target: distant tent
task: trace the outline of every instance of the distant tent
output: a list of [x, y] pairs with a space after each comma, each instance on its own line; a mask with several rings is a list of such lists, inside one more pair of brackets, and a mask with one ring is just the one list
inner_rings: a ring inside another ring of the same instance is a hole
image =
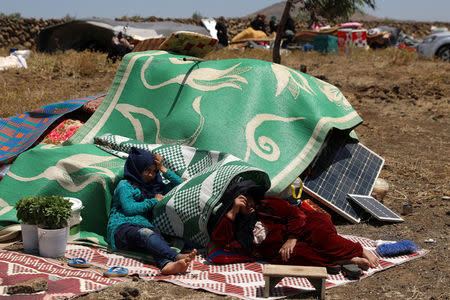
[[109, 19], [86, 19], [72, 21], [62, 24], [52, 26], [42, 29], [38, 36], [37, 47], [38, 51], [45, 52], [52, 52], [58, 50], [65, 50], [74, 49], [80, 51], [87, 49], [97, 50], [98, 51], [107, 52], [111, 46], [113, 36], [122, 31], [127, 35], [139, 40], [158, 37], [167, 36], [176, 31], [188, 31], [210, 36], [208, 30], [203, 27], [189, 24], [179, 23], [169, 21], [159, 22], [134, 22], [116, 21]]

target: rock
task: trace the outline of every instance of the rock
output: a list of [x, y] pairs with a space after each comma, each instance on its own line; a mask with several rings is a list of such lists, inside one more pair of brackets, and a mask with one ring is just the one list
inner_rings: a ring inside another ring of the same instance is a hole
[[48, 288], [48, 283], [46, 279], [42, 278], [37, 278], [20, 283], [8, 286], [7, 289], [7, 293], [10, 294], [29, 294], [47, 290]]
[[140, 294], [138, 289], [136, 288], [129, 287], [125, 287], [124, 289], [130, 296], [135, 297], [139, 296], [139, 294]]
[[14, 45], [16, 45], [20, 43], [20, 42], [19, 38], [18, 38], [14, 36], [14, 37], [11, 38], [11, 43]]
[[139, 296], [140, 293], [138, 289], [137, 288], [125, 286], [122, 291], [119, 292], [120, 295], [123, 296], [123, 299], [131, 299], [136, 297]]
[[24, 48], [27, 48], [28, 49], [32, 47], [32, 44], [31, 43], [27, 41], [28, 42], [23, 43]]

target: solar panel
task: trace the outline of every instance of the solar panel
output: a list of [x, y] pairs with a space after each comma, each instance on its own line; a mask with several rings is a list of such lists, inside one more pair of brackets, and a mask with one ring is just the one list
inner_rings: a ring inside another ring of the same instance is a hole
[[371, 196], [359, 195], [349, 194], [348, 197], [360, 206], [366, 211], [372, 215], [379, 220], [384, 221], [401, 222], [404, 220], [396, 214], [391, 210]]
[[379, 174], [384, 163], [384, 159], [360, 143], [355, 143], [348, 137], [337, 134], [333, 134], [327, 140], [326, 145], [311, 166], [309, 172], [303, 179], [304, 187], [305, 191], [317, 199], [322, 203], [355, 224], [360, 222], [360, 217], [358, 213], [347, 199], [347, 194], [369, 195], [371, 194], [375, 181]]

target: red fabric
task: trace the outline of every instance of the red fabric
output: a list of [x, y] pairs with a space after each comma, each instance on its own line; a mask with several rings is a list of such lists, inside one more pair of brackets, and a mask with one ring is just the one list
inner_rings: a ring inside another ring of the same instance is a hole
[[[1, 284], [0, 295], [1, 299], [15, 300], [34, 299], [32, 300], [49, 299], [69, 299], [77, 295], [89, 292], [104, 288], [109, 285], [130, 280], [125, 277], [106, 277], [100, 272], [94, 268], [80, 269], [71, 267], [55, 259], [41, 257], [13, 251], [9, 251], [0, 249], [0, 286]], [[21, 283], [38, 278], [44, 278], [48, 283], [48, 289], [43, 293], [27, 294], [7, 295], [5, 286]], [[85, 258], [89, 261], [94, 258], [91, 256]]]
[[304, 199], [301, 204], [301, 208], [305, 210], [311, 210], [320, 212], [325, 214], [329, 214], [327, 212], [318, 205], [311, 200], [309, 199]]
[[[261, 205], [258, 209], [259, 218], [267, 228], [269, 233], [265, 240], [259, 245], [255, 245], [254, 254], [262, 259], [272, 263], [281, 264], [324, 266], [330, 265], [339, 260], [348, 259], [362, 255], [362, 248], [359, 243], [355, 243], [338, 235], [329, 215], [314, 211], [305, 210], [290, 204], [282, 199], [270, 197], [261, 201]], [[241, 251], [246, 252], [245, 249], [235, 247], [236, 241], [233, 240], [234, 234], [234, 224], [229, 218], [224, 217], [213, 232], [211, 238], [214, 243], [225, 249], [232, 247], [234, 251]], [[290, 259], [286, 262], [282, 261], [281, 256], [278, 252], [284, 243], [288, 238], [296, 238], [298, 240]]]

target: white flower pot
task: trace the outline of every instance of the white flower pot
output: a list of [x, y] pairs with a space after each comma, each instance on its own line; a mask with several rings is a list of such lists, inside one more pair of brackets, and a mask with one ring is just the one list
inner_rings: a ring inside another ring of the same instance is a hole
[[72, 210], [72, 216], [70, 220], [69, 221], [69, 225], [70, 227], [68, 241], [70, 242], [80, 238], [80, 233], [82, 217], [81, 216], [81, 211], [84, 207], [82, 204], [81, 200], [71, 197], [64, 197], [64, 198], [69, 200], [72, 204], [71, 208]]
[[54, 258], [64, 256], [65, 254], [69, 231], [69, 226], [59, 229], [48, 229], [38, 228], [39, 250], [39, 255], [43, 257], [47, 257]]
[[39, 252], [38, 239], [38, 229], [37, 225], [28, 224], [26, 223], [21, 223], [21, 231], [23, 243], [24, 251], [26, 253], [32, 254], [36, 254]]

